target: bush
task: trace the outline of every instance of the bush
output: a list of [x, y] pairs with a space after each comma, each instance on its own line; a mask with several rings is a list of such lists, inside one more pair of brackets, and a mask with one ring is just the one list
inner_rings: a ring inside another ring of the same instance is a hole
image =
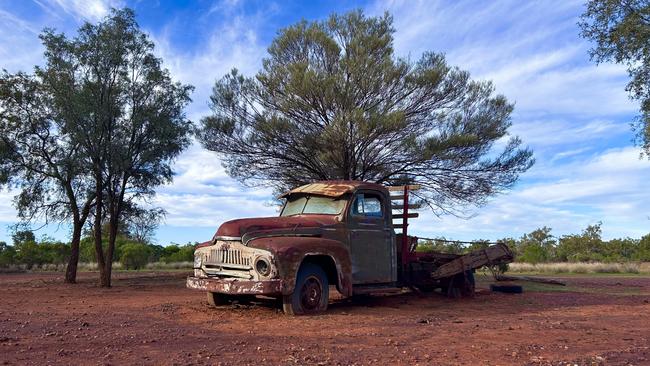
[[129, 243], [122, 245], [121, 250], [120, 262], [124, 267], [126, 269], [139, 269], [145, 267], [148, 262], [150, 251], [147, 245], [135, 243]]
[[8, 245], [4, 242], [0, 242], [0, 267], [8, 267], [16, 262], [16, 252], [14, 247]]
[[192, 262], [194, 258], [194, 245], [188, 244], [180, 247], [172, 245], [165, 247], [164, 253], [161, 259], [164, 263], [181, 262]]

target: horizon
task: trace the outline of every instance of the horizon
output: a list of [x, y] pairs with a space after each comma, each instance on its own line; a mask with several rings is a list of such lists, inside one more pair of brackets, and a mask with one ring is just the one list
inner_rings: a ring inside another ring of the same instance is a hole
[[[485, 206], [471, 209], [472, 218], [466, 219], [451, 216], [435, 217], [431, 211], [420, 210], [420, 218], [413, 221], [409, 231], [416, 235], [466, 241], [520, 236], [543, 226], [552, 228], [554, 236], [579, 233], [587, 226], [602, 222], [603, 238], [639, 237], [650, 233], [650, 198], [643, 183], [650, 181], [650, 160], [640, 157], [641, 150], [633, 144], [634, 134], [629, 126], [639, 109], [638, 103], [629, 100], [625, 87], [629, 78], [623, 66], [606, 63], [598, 65], [589, 60], [590, 43], [579, 37], [578, 18], [584, 9], [583, 1], [477, 3], [442, 1], [433, 3], [388, 1], [368, 1], [354, 4], [319, 2], [315, 4], [231, 1], [202, 2], [179, 6], [173, 2], [147, 3], [136, 1], [92, 1], [40, 0], [0, 5], [0, 67], [10, 72], [31, 72], [34, 66], [43, 64], [43, 49], [37, 36], [44, 27], [51, 27], [72, 37], [84, 21], [96, 22], [106, 15], [111, 7], [128, 6], [135, 10], [139, 24], [156, 45], [156, 52], [174, 79], [196, 87], [186, 114], [195, 123], [210, 112], [207, 104], [213, 83], [235, 66], [246, 76], [254, 75], [260, 67], [268, 46], [278, 30], [301, 20], [323, 20], [333, 13], [341, 13], [360, 8], [368, 15], [379, 15], [387, 11], [394, 17], [395, 56], [416, 59], [425, 51], [444, 52], [450, 65], [469, 71], [474, 79], [493, 81], [496, 91], [515, 103], [510, 134], [519, 136], [535, 152], [536, 164], [524, 174], [510, 191], [491, 198]], [[246, 188], [227, 175], [216, 154], [208, 151], [195, 142], [173, 165], [176, 175], [172, 184], [158, 188], [153, 204], [167, 210], [167, 217], [156, 232], [156, 243], [163, 244], [207, 241], [222, 222], [235, 218], [278, 215], [277, 209], [272, 206], [273, 192], [268, 188]], [[9, 226], [18, 221], [10, 200], [15, 193], [3, 188], [0, 192], [0, 241], [12, 242]], [[47, 235], [66, 241], [70, 234], [65, 225], [51, 224], [35, 233], [37, 237]]]

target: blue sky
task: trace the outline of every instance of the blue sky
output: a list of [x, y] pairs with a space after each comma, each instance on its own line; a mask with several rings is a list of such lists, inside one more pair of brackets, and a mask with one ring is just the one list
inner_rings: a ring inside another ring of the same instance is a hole
[[[396, 54], [416, 60], [425, 51], [445, 52], [450, 63], [471, 72], [474, 78], [492, 80], [498, 91], [516, 103], [511, 133], [518, 136], [534, 150], [537, 163], [510, 192], [493, 198], [487, 205], [472, 210], [472, 218], [436, 217], [426, 211], [413, 223], [412, 232], [424, 236], [442, 236], [457, 240], [490, 239], [521, 235], [544, 225], [551, 227], [556, 236], [578, 232], [590, 224], [602, 221], [604, 238], [637, 237], [650, 233], [650, 195], [646, 186], [650, 179], [650, 161], [639, 159], [640, 150], [633, 145], [630, 122], [638, 109], [624, 91], [628, 75], [623, 67], [610, 64], [594, 65], [588, 58], [589, 44], [580, 38], [576, 23], [583, 10], [583, 1], [394, 1], [340, 2], [328, 1], [286, 2], [229, 0], [213, 1], [24, 0], [20, 1], [0, 1], [0, 67], [12, 72], [32, 69], [33, 65], [42, 64], [42, 48], [36, 35], [44, 28], [50, 26], [71, 36], [83, 21], [96, 21], [105, 15], [110, 7], [130, 6], [135, 9], [140, 25], [155, 42], [157, 52], [176, 79], [196, 86], [192, 103], [186, 112], [195, 122], [208, 113], [207, 101], [214, 81], [234, 67], [251, 76], [259, 69], [267, 47], [279, 29], [302, 19], [325, 19], [329, 14], [360, 8], [370, 15], [378, 15], [388, 11], [394, 16]], [[246, 189], [228, 177], [216, 156], [195, 144], [177, 160], [175, 183], [159, 189], [153, 203], [167, 210], [167, 216], [156, 235], [159, 244], [208, 240], [221, 222], [238, 217], [277, 215], [270, 189]], [[16, 215], [11, 203], [14, 191], [0, 190], [0, 241], [10, 239], [9, 225], [15, 222]], [[67, 227], [51, 225], [37, 232], [65, 240], [68, 236]]]

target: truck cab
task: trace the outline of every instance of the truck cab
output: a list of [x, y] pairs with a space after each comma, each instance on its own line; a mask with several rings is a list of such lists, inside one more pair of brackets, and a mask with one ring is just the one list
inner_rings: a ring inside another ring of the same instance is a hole
[[284, 311], [289, 314], [306, 314], [324, 311], [328, 304], [330, 284], [345, 297], [356, 294], [397, 289], [410, 284], [414, 278], [422, 278], [425, 284], [437, 283], [429, 276], [440, 263], [433, 258], [408, 257], [407, 248], [413, 241], [402, 234], [396, 235], [390, 191], [383, 185], [354, 181], [328, 181], [309, 184], [294, 189], [280, 196], [285, 202], [278, 217], [238, 219], [222, 223], [212, 240], [197, 247], [194, 260], [194, 275], [187, 278], [187, 287], [206, 292], [210, 305], [221, 305], [238, 298], [262, 295], [281, 298]]

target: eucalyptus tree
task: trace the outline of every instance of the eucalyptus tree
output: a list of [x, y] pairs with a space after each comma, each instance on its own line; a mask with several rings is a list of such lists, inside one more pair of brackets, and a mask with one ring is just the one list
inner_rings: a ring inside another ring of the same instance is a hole
[[436, 213], [454, 212], [468, 204], [481, 204], [488, 197], [510, 187], [533, 164], [532, 151], [523, 147], [519, 137], [507, 137], [514, 105], [501, 95], [496, 95], [491, 82], [472, 80], [468, 72], [449, 65], [442, 54], [427, 51], [416, 61], [394, 56], [392, 18], [387, 14], [381, 17], [366, 17], [360, 10], [343, 15], [333, 15], [326, 21], [303, 21], [281, 30], [270, 46], [261, 70], [253, 77], [246, 77], [234, 70], [216, 82], [210, 101], [212, 113], [201, 120], [197, 135], [204, 147], [220, 154], [229, 175], [247, 184], [271, 185], [281, 190], [315, 180], [348, 179], [391, 184], [413, 183], [422, 185], [421, 196]]
[[650, 157], [650, 0], [589, 0], [579, 23], [582, 30], [582, 37], [595, 42], [595, 46], [590, 52], [591, 58], [598, 63], [607, 62], [614, 62], [626, 66], [631, 79], [626, 88], [631, 98], [639, 101], [641, 105], [640, 112], [633, 124], [636, 130], [639, 143], [648, 157]]
[[[97, 24], [85, 23], [73, 39], [47, 29], [41, 36], [45, 49], [46, 67], [37, 68], [34, 79], [43, 90], [44, 105], [57, 123], [55, 140], [61, 144], [67, 144], [61, 151], [78, 168], [75, 172], [80, 174], [83, 190], [92, 198], [89, 213], [94, 216], [93, 232], [101, 286], [111, 286], [112, 260], [119, 226], [133, 219], [128, 215], [144, 215], [154, 219], [160, 216], [157, 209], [147, 209], [147, 199], [155, 194], [154, 187], [172, 181], [171, 162], [190, 142], [191, 123], [185, 116], [184, 109], [190, 101], [191, 86], [174, 82], [161, 60], [154, 55], [154, 45], [146, 34], [138, 27], [133, 10], [127, 9], [112, 9], [109, 15]], [[108, 221], [108, 241], [105, 245], [102, 240], [102, 225]], [[38, 108], [34, 104], [26, 113], [28, 119]], [[4, 156], [6, 161], [16, 161], [16, 154]]]
[[[101, 286], [111, 286], [112, 260], [119, 226], [124, 224], [124, 215], [144, 212], [139, 205], [155, 194], [154, 187], [172, 181], [173, 173], [171, 163], [190, 143], [191, 122], [185, 116], [184, 109], [190, 101], [191, 86], [174, 82], [167, 69], [163, 68], [161, 59], [154, 55], [154, 44], [139, 27], [131, 9], [112, 10], [107, 18], [96, 24], [87, 23], [81, 27], [76, 38], [68, 41], [63, 35], [48, 34], [47, 38], [56, 44], [56, 65], [65, 65], [51, 74], [53, 83], [69, 83], [67, 89], [73, 92], [69, 95], [60, 94], [60, 105], [76, 105], [81, 108], [68, 110], [70, 120], [79, 115], [85, 116], [84, 123], [70, 130], [91, 161], [96, 197], [94, 232], [96, 255], [100, 269]], [[109, 223], [108, 244], [103, 248], [101, 231], [103, 218]], [[71, 98], [79, 103], [69, 103]]]
[[66, 131], [65, 121], [59, 116], [52, 100], [53, 90], [42, 81], [43, 70], [37, 68], [34, 76], [23, 73], [11, 74], [4, 72], [0, 77], [0, 182], [20, 191], [14, 200], [21, 222], [45, 221], [71, 222], [71, 252], [66, 270], [65, 282], [72, 283], [76, 281], [77, 266], [79, 255], [79, 247], [82, 231], [94, 203], [95, 194], [88, 181], [88, 160], [82, 152], [80, 144], [71, 137]]

